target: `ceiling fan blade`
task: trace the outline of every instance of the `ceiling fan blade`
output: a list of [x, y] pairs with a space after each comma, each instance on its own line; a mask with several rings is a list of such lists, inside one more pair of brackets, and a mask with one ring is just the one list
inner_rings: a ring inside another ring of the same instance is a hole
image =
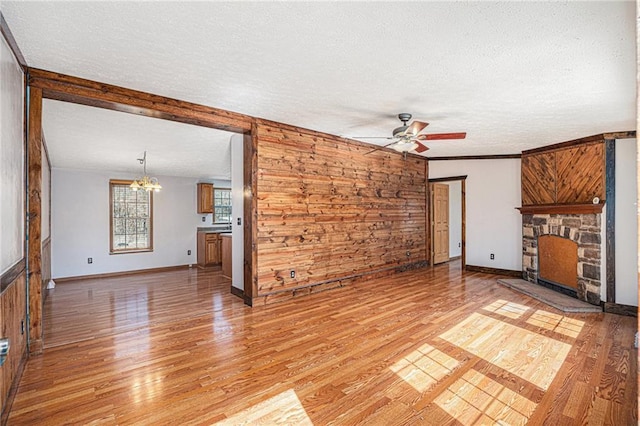
[[408, 127], [405, 132], [405, 134], [417, 135], [417, 134], [429, 125], [429, 123], [418, 121], [414, 121]]
[[415, 139], [424, 140], [437, 140], [460, 139], [466, 139], [466, 132], [460, 132], [458, 133], [446, 133], [432, 134], [418, 135]]
[[421, 153], [426, 151], [430, 149], [429, 148], [423, 144], [418, 141], [415, 141], [414, 139], [414, 141], [418, 146], [415, 150], [416, 153]]
[[[394, 141], [388, 144], [375, 148], [368, 152], [362, 155], [367, 155], [371, 153], [379, 150], [383, 148], [388, 147], [397, 143], [399, 141], [395, 140]], [[389, 139], [394, 139], [392, 138], [386, 138]]]

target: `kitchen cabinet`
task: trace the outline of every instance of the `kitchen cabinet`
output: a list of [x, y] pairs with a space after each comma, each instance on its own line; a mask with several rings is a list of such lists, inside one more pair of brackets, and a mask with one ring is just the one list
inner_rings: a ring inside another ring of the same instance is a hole
[[213, 213], [213, 199], [214, 189], [213, 184], [207, 183], [197, 183], [197, 214], [204, 214]]
[[221, 261], [221, 241], [219, 233], [205, 232], [197, 232], [197, 258], [199, 267], [204, 267], [220, 265]]
[[223, 234], [220, 236], [222, 242], [221, 249], [222, 275], [230, 279], [232, 278], [232, 239], [231, 234]]

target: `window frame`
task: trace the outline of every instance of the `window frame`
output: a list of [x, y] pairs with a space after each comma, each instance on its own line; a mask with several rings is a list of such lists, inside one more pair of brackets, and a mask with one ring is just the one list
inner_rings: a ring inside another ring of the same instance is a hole
[[144, 248], [130, 249], [121, 249], [119, 250], [114, 247], [114, 226], [113, 205], [114, 207], [113, 191], [115, 186], [128, 186], [133, 182], [132, 180], [110, 179], [109, 182], [109, 254], [123, 254], [134, 253], [153, 252], [153, 191], [142, 191], [148, 193], [149, 197], [149, 207], [148, 246]]
[[[232, 213], [232, 209], [233, 205], [232, 206], [231, 188], [216, 188], [214, 185], [213, 190], [213, 203], [212, 224], [231, 224], [233, 219]], [[228, 192], [230, 205], [226, 206], [219, 205], [219, 207], [224, 208], [229, 207], [229, 222], [217, 222], [216, 219], [216, 191], [224, 191]]]

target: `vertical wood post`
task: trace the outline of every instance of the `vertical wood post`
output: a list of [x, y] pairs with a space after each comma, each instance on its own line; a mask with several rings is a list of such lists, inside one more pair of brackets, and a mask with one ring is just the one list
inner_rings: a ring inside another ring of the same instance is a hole
[[606, 204], [606, 222], [605, 226], [606, 230], [605, 236], [606, 244], [605, 248], [606, 264], [606, 301], [610, 303], [615, 303], [616, 284], [615, 263], [615, 166], [615, 139], [605, 139], [605, 182]]
[[34, 355], [43, 353], [42, 302], [41, 219], [42, 161], [41, 151], [42, 131], [42, 89], [30, 87], [29, 98], [28, 143], [27, 147], [28, 201], [28, 242], [27, 246], [28, 270], [28, 282], [29, 298], [28, 302], [29, 314], [29, 340], [28, 345], [30, 354]]
[[244, 256], [244, 303], [252, 307], [253, 299], [257, 294], [257, 252], [256, 248], [257, 236], [257, 142], [257, 125], [255, 121], [252, 124], [251, 134], [244, 134], [244, 141], [243, 157], [244, 165]]

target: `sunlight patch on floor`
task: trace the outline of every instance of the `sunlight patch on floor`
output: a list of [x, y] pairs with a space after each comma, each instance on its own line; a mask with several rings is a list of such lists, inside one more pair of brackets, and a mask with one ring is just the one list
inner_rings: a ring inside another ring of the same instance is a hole
[[469, 370], [459, 379], [450, 386], [434, 400], [437, 405], [462, 424], [495, 425], [525, 425], [535, 409], [537, 404], [475, 370]]
[[429, 388], [455, 369], [459, 363], [458, 361], [428, 344], [425, 344], [420, 347], [391, 366], [390, 369], [419, 392], [423, 392]]
[[580, 333], [584, 325], [584, 321], [582, 321], [566, 317], [562, 315], [552, 313], [541, 310], [537, 310], [526, 322], [532, 325], [556, 332], [571, 337], [576, 338]]
[[499, 299], [482, 309], [502, 315], [509, 318], [516, 319], [522, 316], [529, 308], [523, 305]]
[[501, 368], [526, 380], [542, 389], [547, 390], [564, 361], [570, 349], [571, 345], [556, 340], [474, 312], [468, 318], [439, 336], [441, 338]]
[[244, 410], [231, 417], [217, 423], [215, 425], [228, 425], [228, 426], [261, 424], [268, 425], [307, 425], [314, 426], [293, 389], [290, 389]]

